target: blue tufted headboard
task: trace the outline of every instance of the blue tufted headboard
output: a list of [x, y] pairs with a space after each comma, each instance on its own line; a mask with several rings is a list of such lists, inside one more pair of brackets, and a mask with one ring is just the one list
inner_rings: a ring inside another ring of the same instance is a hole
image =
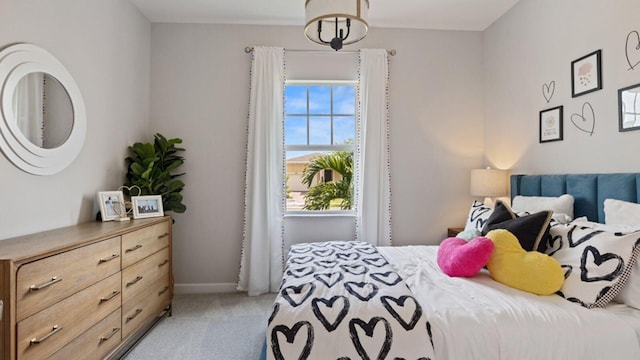
[[640, 186], [640, 173], [612, 173], [608, 174], [571, 174], [549, 175], [512, 175], [510, 180], [511, 188], [511, 199], [517, 195], [530, 196], [546, 196], [555, 197], [564, 194], [571, 194], [574, 198], [574, 217], [586, 216], [589, 220], [604, 223], [604, 216], [603, 203], [605, 199], [612, 198], [637, 203], [639, 202]]

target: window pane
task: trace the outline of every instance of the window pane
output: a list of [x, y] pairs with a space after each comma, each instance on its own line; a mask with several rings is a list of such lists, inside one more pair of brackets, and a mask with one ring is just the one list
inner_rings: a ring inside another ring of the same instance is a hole
[[[352, 200], [353, 188], [350, 182], [344, 182], [352, 179], [353, 157], [353, 152], [331, 152], [287, 151], [286, 155], [287, 211], [314, 210], [352, 210]], [[313, 168], [307, 166], [315, 160], [321, 165], [314, 168], [318, 170], [314, 173], [305, 173], [305, 169]], [[308, 176], [311, 181], [310, 186], [302, 180]], [[323, 161], [327, 164], [332, 164], [330, 169], [322, 166]], [[333, 161], [328, 161], [327, 157], [333, 157]]]
[[331, 86], [309, 86], [309, 114], [331, 114]]
[[307, 131], [306, 116], [287, 116], [285, 119], [285, 145], [307, 145]]
[[333, 110], [334, 114], [355, 114], [355, 86], [334, 86], [333, 91]]
[[285, 85], [285, 114], [305, 114], [307, 111], [306, 85]]
[[335, 116], [334, 119], [334, 144], [354, 144], [355, 136], [355, 122], [354, 117], [350, 116]]
[[327, 116], [323, 117], [315, 116], [309, 118], [309, 144], [318, 145], [331, 145], [331, 117]]

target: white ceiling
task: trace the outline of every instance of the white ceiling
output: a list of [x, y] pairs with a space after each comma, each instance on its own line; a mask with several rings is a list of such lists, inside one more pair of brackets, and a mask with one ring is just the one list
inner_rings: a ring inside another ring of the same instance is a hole
[[[408, 28], [483, 31], [520, 0], [370, 0], [369, 25], [375, 28]], [[304, 0], [130, 0], [152, 22], [205, 23], [271, 25], [304, 25]]]

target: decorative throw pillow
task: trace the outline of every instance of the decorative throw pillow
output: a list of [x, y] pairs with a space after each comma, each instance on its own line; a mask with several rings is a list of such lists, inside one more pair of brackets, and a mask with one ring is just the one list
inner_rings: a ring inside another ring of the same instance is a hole
[[492, 240], [485, 237], [478, 237], [468, 241], [453, 236], [442, 241], [438, 249], [437, 256], [437, 262], [442, 271], [450, 277], [473, 277], [486, 265], [490, 258], [494, 248], [494, 244]]
[[543, 252], [546, 242], [542, 240], [547, 236], [552, 213], [551, 211], [542, 211], [532, 214], [519, 217], [503, 202], [498, 200], [491, 216], [487, 221], [481, 233], [486, 236], [491, 230], [500, 229], [505, 229], [510, 231], [518, 240], [522, 248], [527, 251], [537, 250]]
[[560, 289], [564, 280], [564, 273], [559, 263], [548, 255], [535, 251], [524, 251], [514, 234], [504, 229], [491, 230], [487, 235], [495, 244], [493, 254], [487, 265], [491, 277], [495, 280], [508, 286], [524, 291], [540, 295], [552, 295]]
[[565, 273], [565, 281], [559, 294], [568, 300], [589, 308], [606, 306], [622, 290], [628, 280], [640, 251], [640, 231], [627, 234], [616, 232], [611, 232], [589, 226], [582, 226], [578, 223], [564, 224], [551, 227], [547, 253], [561, 264]]
[[604, 204], [605, 223], [608, 225], [622, 225], [640, 227], [640, 204], [620, 200], [612, 199], [605, 199]]
[[474, 228], [469, 230], [464, 230], [456, 235], [455, 237], [468, 241], [480, 236], [481, 236], [481, 234], [480, 230]]
[[493, 209], [483, 203], [476, 201], [475, 200], [472, 204], [468, 215], [466, 224], [464, 230], [471, 230], [475, 229], [478, 230], [482, 230], [487, 220], [492, 213]]
[[553, 212], [552, 219], [560, 223], [568, 223], [573, 220], [574, 212], [574, 199], [572, 195], [564, 194], [558, 197], [523, 196], [519, 195], [514, 197], [511, 206], [514, 212], [519, 213], [533, 213], [546, 210], [550, 210]]

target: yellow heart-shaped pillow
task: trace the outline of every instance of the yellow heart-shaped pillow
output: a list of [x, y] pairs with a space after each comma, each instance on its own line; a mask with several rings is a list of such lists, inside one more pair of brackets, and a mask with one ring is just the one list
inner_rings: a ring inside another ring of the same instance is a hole
[[545, 254], [535, 251], [528, 252], [523, 249], [515, 235], [505, 229], [497, 229], [489, 232], [486, 237], [492, 240], [495, 246], [492, 256], [487, 265], [491, 277], [495, 280], [508, 286], [524, 291], [540, 295], [550, 295], [560, 290], [564, 281], [564, 272], [557, 260]]

